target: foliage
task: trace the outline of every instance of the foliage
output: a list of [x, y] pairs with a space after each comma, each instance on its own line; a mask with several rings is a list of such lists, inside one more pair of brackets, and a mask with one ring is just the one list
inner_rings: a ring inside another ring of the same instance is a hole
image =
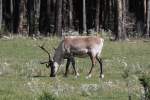
[[150, 98], [150, 77], [148, 75], [144, 75], [139, 79], [141, 82], [141, 83], [143, 86], [145, 90], [145, 96], [146, 100], [149, 100]]
[[56, 100], [56, 98], [52, 95], [46, 92], [43, 92], [43, 94], [39, 96], [38, 100]]
[[[65, 34], [68, 35], [78, 35], [80, 32], [83, 36], [84, 31], [86, 31], [87, 35], [92, 35], [87, 31], [91, 29], [96, 31], [97, 32], [101, 30], [101, 29], [108, 30], [108, 29], [112, 30], [112, 35], [119, 39], [120, 38], [119, 34], [123, 36], [124, 34], [124, 36], [128, 35], [128, 37], [138, 37], [147, 33], [146, 36], [148, 36], [150, 32], [146, 32], [149, 30], [149, 19], [148, 15], [149, 11], [145, 9], [149, 9], [148, 1], [142, 0], [136, 0], [138, 1], [132, 0], [125, 1], [119, 0], [88, 0], [84, 3], [82, 2], [86, 0], [63, 0], [63, 2], [60, 2], [60, 0], [26, 0], [12, 2], [5, 0], [4, 2], [0, 2], [0, 24], [3, 24], [5, 27], [5, 29], [0, 31], [4, 31], [4, 33], [10, 32], [11, 34], [13, 33], [20, 34], [28, 36], [39, 35], [36, 33], [40, 33], [40, 35], [49, 36], [56, 35], [60, 36]], [[70, 32], [68, 31], [73, 30], [78, 31], [78, 33], [74, 32]], [[82, 30], [85, 28], [83, 27], [87, 27], [87, 30]], [[1, 9], [3, 8], [4, 10]], [[85, 10], [86, 7], [86, 12]]]

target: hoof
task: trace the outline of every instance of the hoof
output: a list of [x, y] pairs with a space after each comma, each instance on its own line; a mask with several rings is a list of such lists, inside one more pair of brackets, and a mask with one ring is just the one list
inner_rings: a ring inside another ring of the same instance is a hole
[[102, 78], [103, 80], [104, 76], [103, 73], [102, 75], [101, 73], [100, 78]]
[[90, 73], [87, 77], [86, 75], [86, 79], [92, 78], [91, 77], [92, 75]]
[[78, 72], [75, 77], [76, 78], [78, 78], [80, 76]]
[[64, 77], [68, 77], [68, 75], [64, 74]]
[[76, 76], [80, 76], [79, 72], [78, 74], [77, 72]]
[[56, 75], [51, 74], [50, 77], [56, 77]]
[[78, 78], [77, 74], [75, 77], [76, 78]]

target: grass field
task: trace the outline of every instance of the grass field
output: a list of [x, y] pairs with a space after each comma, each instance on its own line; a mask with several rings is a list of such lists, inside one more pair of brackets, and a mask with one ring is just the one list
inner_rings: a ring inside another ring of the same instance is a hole
[[85, 78], [87, 74], [90, 69], [91, 65], [89, 58], [84, 59], [80, 58], [76, 58], [76, 65], [81, 76], [76, 79], [72, 71], [72, 67], [70, 67], [70, 73], [66, 79], [63, 75], [65, 69], [66, 68], [62, 66], [59, 70], [59, 74], [58, 72], [57, 78], [49, 78], [49, 69], [39, 63], [41, 61], [47, 60], [47, 56], [40, 48], [36, 47], [44, 42], [46, 42], [45, 46], [49, 51], [54, 52], [53, 47], [57, 47], [58, 43], [59, 43], [60, 39], [54, 38], [45, 38], [41, 40], [35, 40], [28, 38], [16, 38], [8, 40], [1, 39], [0, 42], [0, 100], [128, 100], [128, 93], [131, 93], [132, 100], [140, 100], [143, 89], [140, 83], [138, 78], [144, 73], [150, 73], [150, 42], [143, 42], [143, 40], [135, 40], [131, 42], [112, 42], [105, 40], [103, 49], [102, 53], [102, 57], [104, 60], [104, 69], [105, 79], [99, 79], [99, 65], [97, 64], [93, 71], [93, 75], [91, 79], [87, 79]]

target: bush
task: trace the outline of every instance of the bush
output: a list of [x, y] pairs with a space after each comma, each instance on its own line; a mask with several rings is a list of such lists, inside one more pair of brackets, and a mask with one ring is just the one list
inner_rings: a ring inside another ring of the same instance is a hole
[[56, 100], [56, 98], [54, 96], [47, 92], [43, 92], [43, 94], [39, 96], [38, 100]]
[[142, 85], [143, 85], [145, 93], [145, 100], [150, 100], [150, 77], [149, 76], [145, 76], [145, 75], [141, 77], [140, 80]]

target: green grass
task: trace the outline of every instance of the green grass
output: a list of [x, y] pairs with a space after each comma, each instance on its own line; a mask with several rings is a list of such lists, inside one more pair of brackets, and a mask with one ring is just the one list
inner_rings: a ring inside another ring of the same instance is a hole
[[131, 95], [133, 100], [139, 100], [141, 96], [141, 87], [140, 82], [138, 78], [143, 73], [150, 73], [150, 42], [144, 42], [141, 40], [136, 40], [133, 42], [115, 42], [105, 41], [104, 46], [102, 53], [102, 57], [104, 60], [104, 69], [105, 79], [99, 79], [99, 68], [97, 64], [93, 71], [93, 75], [91, 79], [87, 79], [85, 78], [87, 74], [90, 69], [91, 65], [89, 58], [84, 59], [80, 58], [76, 58], [76, 65], [81, 76], [76, 79], [72, 73], [72, 69], [70, 66], [70, 72], [67, 78], [63, 77], [63, 72], [64, 74], [65, 67], [61, 67], [58, 74], [57, 78], [49, 78], [49, 70], [44, 65], [40, 65], [39, 62], [48, 59], [47, 55], [39, 48], [36, 46], [45, 43], [45, 47], [53, 54], [53, 47], [57, 47], [58, 43], [59, 43], [60, 39], [54, 38], [45, 38], [41, 40], [33, 40], [29, 38], [18, 38], [10, 40], [5, 40], [1, 39], [0, 42], [0, 100], [128, 100], [128, 91], [127, 82], [129, 82], [130, 89]]

